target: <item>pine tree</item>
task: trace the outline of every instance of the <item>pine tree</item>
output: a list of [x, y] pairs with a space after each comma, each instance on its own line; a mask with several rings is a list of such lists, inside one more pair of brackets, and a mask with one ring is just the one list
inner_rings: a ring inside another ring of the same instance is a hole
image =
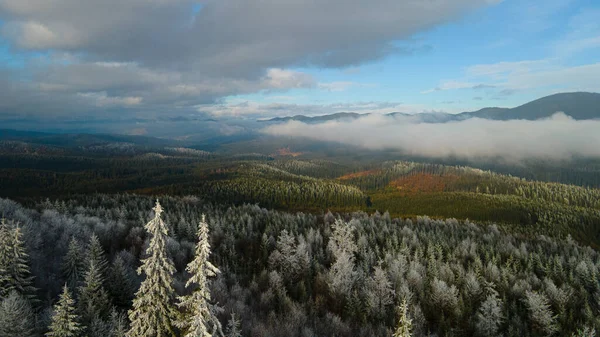
[[73, 237], [70, 242], [67, 253], [65, 256], [62, 266], [62, 272], [63, 276], [66, 280], [69, 289], [73, 290], [78, 289], [84, 273], [85, 265], [84, 260], [83, 249], [80, 243]]
[[125, 337], [127, 332], [127, 320], [126, 315], [123, 314], [114, 309], [112, 309], [110, 317], [110, 337]]
[[35, 319], [34, 312], [28, 300], [16, 291], [12, 291], [0, 304], [0, 336], [8, 336], [31, 337], [36, 336], [34, 323]]
[[240, 322], [234, 312], [231, 312], [231, 317], [228, 323], [226, 330], [226, 336], [229, 337], [241, 337], [241, 333]]
[[412, 320], [408, 316], [408, 304], [405, 298], [401, 304], [398, 308], [400, 315], [398, 323], [395, 331], [392, 337], [410, 337], [412, 328]]
[[6, 298], [9, 294], [11, 290], [9, 282], [8, 270], [10, 265], [11, 251], [11, 233], [10, 228], [3, 217], [0, 221], [0, 299]]
[[146, 252], [148, 256], [142, 260], [142, 266], [138, 269], [138, 273], [144, 273], [147, 277], [142, 283], [133, 302], [133, 307], [129, 312], [131, 327], [127, 334], [128, 337], [165, 337], [175, 335], [174, 321], [177, 316], [177, 312], [172, 303], [174, 294], [172, 279], [175, 269], [173, 262], [167, 255], [166, 244], [168, 233], [167, 227], [161, 218], [162, 208], [157, 200], [155, 208], [155, 218], [144, 226], [151, 236]]
[[481, 336], [496, 336], [498, 333], [499, 327], [502, 322], [502, 303], [498, 298], [496, 293], [495, 293], [488, 296], [479, 309], [476, 316], [476, 321], [475, 325], [477, 333]]
[[107, 273], [108, 263], [106, 259], [104, 250], [98, 238], [95, 234], [92, 234], [89, 244], [88, 249], [88, 262], [94, 262], [102, 278], [106, 280]]
[[85, 275], [83, 284], [79, 289], [79, 303], [81, 310], [83, 321], [88, 324], [95, 318], [102, 318], [106, 317], [110, 305], [108, 295], [103, 285], [103, 280], [99, 270], [93, 260], [92, 260]]
[[557, 331], [556, 318], [552, 313], [549, 301], [545, 295], [534, 291], [526, 291], [525, 301], [529, 314], [530, 321], [535, 331], [536, 330], [542, 332], [547, 335], [551, 335]]
[[51, 337], [77, 337], [81, 336], [82, 328], [78, 322], [79, 318], [75, 312], [75, 303], [70, 294], [67, 285], [65, 284], [63, 291], [57, 304], [55, 307], [48, 333], [46, 333], [46, 336]]
[[113, 304], [121, 308], [130, 308], [135, 290], [135, 286], [133, 283], [131, 273], [125, 263], [125, 262], [121, 256], [117, 256], [114, 260], [110, 269], [107, 282], [107, 288], [113, 300]]
[[0, 297], [4, 298], [12, 291], [14, 290], [31, 300], [35, 298], [36, 289], [32, 285], [33, 281], [28, 262], [28, 254], [26, 253], [24, 243], [22, 239], [22, 231], [18, 225], [13, 228], [3, 219], [0, 225], [0, 235], [3, 237], [0, 240], [0, 279], [1, 283], [0, 288]]
[[195, 255], [194, 260], [189, 263], [186, 269], [191, 275], [190, 279], [186, 282], [186, 287], [195, 286], [197, 287], [190, 295], [179, 298], [180, 302], [178, 306], [184, 310], [184, 317], [178, 324], [185, 332], [184, 337], [211, 336], [219, 331], [219, 327], [214, 324], [215, 318], [212, 312], [210, 303], [211, 297], [208, 285], [208, 278], [214, 276], [220, 272], [213, 264], [208, 261], [210, 254], [210, 245], [208, 241], [208, 236], [209, 230], [204, 215], [199, 225], [198, 233], [199, 241], [196, 246]]

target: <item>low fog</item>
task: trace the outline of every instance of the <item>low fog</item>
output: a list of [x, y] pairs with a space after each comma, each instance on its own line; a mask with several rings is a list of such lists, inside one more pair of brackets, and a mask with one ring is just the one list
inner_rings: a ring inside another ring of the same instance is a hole
[[476, 118], [445, 123], [429, 123], [417, 122], [414, 118], [402, 116], [394, 117], [379, 115], [371, 115], [351, 121], [333, 121], [315, 125], [294, 121], [284, 124], [272, 125], [261, 130], [266, 134], [278, 136], [303, 137], [316, 140], [336, 142], [372, 149], [393, 149], [400, 150], [410, 155], [438, 158], [452, 156], [469, 159], [500, 158], [512, 162], [530, 158], [561, 160], [569, 159], [575, 156], [600, 157], [600, 120], [589, 120], [577, 121], [561, 112], [557, 112], [549, 118], [534, 121], [522, 120], [499, 121]]

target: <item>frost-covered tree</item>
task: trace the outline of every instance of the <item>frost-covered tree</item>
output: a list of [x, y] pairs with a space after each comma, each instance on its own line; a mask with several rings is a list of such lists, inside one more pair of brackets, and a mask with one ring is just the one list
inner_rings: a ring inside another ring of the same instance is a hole
[[498, 335], [498, 331], [503, 319], [502, 311], [503, 309], [502, 303], [496, 294], [490, 294], [481, 305], [476, 314], [475, 327], [479, 336], [494, 336]]
[[8, 270], [10, 266], [11, 252], [11, 231], [6, 221], [3, 217], [0, 221], [0, 299], [7, 297], [11, 290], [10, 288]]
[[220, 332], [220, 324], [215, 326], [215, 318], [210, 305], [211, 296], [208, 284], [208, 278], [215, 276], [220, 272], [212, 263], [208, 261], [211, 252], [208, 237], [209, 230], [204, 215], [199, 225], [198, 234], [199, 241], [196, 246], [195, 253], [195, 257], [187, 266], [186, 271], [190, 273], [192, 277], [186, 282], [186, 287], [195, 287], [191, 294], [180, 297], [178, 306], [184, 311], [183, 318], [177, 325], [184, 331], [184, 337], [212, 336]]
[[73, 237], [69, 243], [67, 254], [66, 254], [62, 264], [62, 274], [66, 281], [69, 288], [73, 290], [78, 289], [84, 274], [85, 266], [84, 260], [85, 256], [84, 255], [83, 248], [77, 239]]
[[129, 268], [121, 256], [119, 254], [114, 260], [110, 269], [107, 282], [107, 288], [113, 300], [113, 304], [122, 308], [127, 308], [131, 306], [131, 302], [135, 291], [135, 287], [132, 276], [133, 272], [129, 270]]
[[551, 311], [549, 300], [545, 295], [534, 291], [526, 291], [524, 300], [528, 310], [530, 321], [534, 329], [547, 335], [551, 335], [557, 331], [558, 329], [556, 322], [556, 318]]
[[332, 226], [333, 234], [328, 246], [334, 257], [335, 261], [329, 270], [328, 279], [329, 286], [332, 292], [344, 295], [349, 295], [356, 279], [356, 272], [354, 263], [355, 259], [354, 253], [356, 252], [357, 247], [354, 241], [353, 232], [353, 227], [339, 219]]
[[161, 217], [163, 210], [158, 200], [154, 208], [155, 216], [145, 227], [150, 235], [150, 242], [146, 251], [147, 257], [142, 260], [142, 265], [138, 268], [138, 273], [147, 275], [140, 287], [133, 302], [133, 308], [129, 310], [129, 315], [131, 326], [127, 334], [128, 337], [169, 337], [175, 335], [174, 323], [177, 316], [177, 312], [173, 303], [174, 293], [173, 284], [174, 264], [167, 254], [166, 244], [168, 237], [168, 229]]
[[398, 308], [399, 314], [399, 319], [397, 324], [396, 329], [392, 337], [410, 337], [412, 328], [412, 320], [408, 316], [408, 304], [405, 298], [402, 302]]
[[241, 333], [240, 322], [234, 312], [232, 312], [226, 329], [226, 336], [229, 337], [241, 337]]
[[45, 336], [52, 337], [77, 337], [81, 336], [82, 328], [79, 322], [79, 318], [75, 309], [75, 303], [70, 294], [66, 284], [63, 289], [63, 292], [60, 296], [58, 303], [55, 305], [51, 323], [49, 327], [49, 331]]
[[22, 232], [18, 224], [13, 228], [3, 219], [0, 225], [0, 235], [3, 237], [0, 240], [0, 297], [5, 297], [13, 290], [30, 299], [34, 299], [36, 290], [33, 286], [33, 278], [30, 271], [28, 257], [22, 237]]
[[7, 336], [32, 337], [37, 335], [35, 329], [35, 319], [34, 312], [28, 300], [18, 292], [13, 290], [0, 304], [0, 336]]
[[367, 303], [373, 315], [376, 317], [384, 318], [387, 306], [393, 303], [394, 297], [394, 290], [392, 289], [392, 285], [387, 276], [385, 271], [380, 266], [376, 266], [373, 275], [367, 280], [366, 297]]
[[88, 247], [88, 254], [87, 258], [89, 263], [94, 263], [99, 273], [103, 280], [106, 279], [107, 275], [108, 262], [107, 261], [104, 250], [98, 238], [95, 234], [92, 234]]
[[96, 265], [94, 260], [91, 260], [87, 271], [85, 275], [83, 284], [79, 289], [79, 305], [81, 310], [83, 321], [88, 324], [92, 322], [93, 319], [100, 319], [106, 317], [110, 306], [108, 295], [103, 285], [103, 280], [100, 271]]
[[110, 315], [109, 326], [110, 328], [109, 333], [109, 337], [125, 337], [127, 332], [127, 319], [126, 315], [113, 309]]

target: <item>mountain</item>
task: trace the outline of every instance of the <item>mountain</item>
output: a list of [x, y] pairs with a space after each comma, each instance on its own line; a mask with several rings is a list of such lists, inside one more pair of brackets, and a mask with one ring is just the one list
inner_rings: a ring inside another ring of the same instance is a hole
[[[409, 114], [398, 112], [389, 113], [387, 116], [412, 118], [425, 123], [442, 123], [473, 118], [479, 118], [497, 120], [508, 120], [517, 119], [534, 120], [549, 117], [557, 112], [561, 111], [575, 119], [580, 120], [600, 118], [600, 93], [578, 92], [571, 93], [561, 93], [548, 96], [538, 99], [514, 108], [487, 107], [473, 112], [465, 112], [457, 114], [439, 113], [429, 113]], [[291, 121], [298, 121], [306, 123], [317, 123], [326, 121], [355, 119], [369, 114], [363, 114], [343, 112], [326, 115], [311, 117], [300, 115], [289, 117], [279, 117], [267, 120], [265, 121], [279, 123]]]
[[519, 119], [534, 120], [548, 117], [557, 112], [561, 111], [577, 120], [600, 118], [600, 93], [575, 92], [573, 93], [560, 93], [544, 97], [511, 109], [503, 108], [486, 108], [473, 112], [467, 112], [459, 114], [467, 118], [474, 117], [497, 120], [504, 120]]
[[276, 122], [281, 123], [291, 121], [298, 121], [306, 123], [317, 123], [329, 121], [334, 120], [350, 120], [360, 118], [358, 117], [369, 115], [367, 114], [363, 114], [347, 112], [336, 113], [327, 115], [317, 116], [312, 117], [308, 116], [300, 115], [284, 117], [278, 117], [266, 120], [263, 121], [268, 122]]

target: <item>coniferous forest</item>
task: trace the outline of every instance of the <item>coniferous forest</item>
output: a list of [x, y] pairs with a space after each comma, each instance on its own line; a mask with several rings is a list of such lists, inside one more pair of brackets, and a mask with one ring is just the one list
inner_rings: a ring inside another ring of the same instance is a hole
[[[600, 243], [600, 191], [593, 185], [581, 186], [531, 180], [466, 166], [409, 161], [352, 160], [315, 158], [292, 159], [254, 154], [222, 155], [186, 150], [128, 148], [126, 155], [111, 148], [108, 153], [89, 152], [48, 146], [34, 154], [3, 154], [25, 160], [3, 161], [0, 240], [0, 336], [190, 336], [593, 336], [600, 328], [600, 256], [596, 250]], [[55, 162], [76, 163], [55, 167]]]

